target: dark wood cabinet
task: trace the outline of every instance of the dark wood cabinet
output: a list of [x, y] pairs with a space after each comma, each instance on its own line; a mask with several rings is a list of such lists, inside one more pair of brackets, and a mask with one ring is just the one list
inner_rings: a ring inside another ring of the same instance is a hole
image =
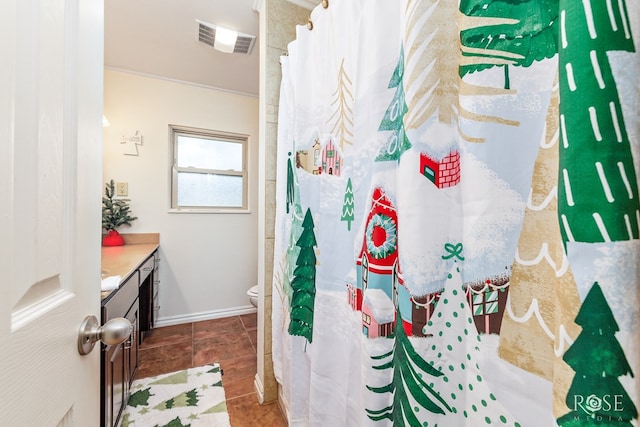
[[119, 287], [102, 300], [102, 324], [116, 317], [123, 317], [130, 321], [133, 326], [133, 331], [129, 338], [119, 345], [109, 346], [101, 343], [101, 395], [102, 399], [101, 412], [101, 427], [116, 427], [120, 425], [122, 414], [130, 395], [130, 388], [136, 374], [138, 365], [138, 350], [143, 338], [144, 334], [150, 332], [153, 327], [155, 316], [157, 289], [157, 273], [158, 255], [156, 250], [148, 257], [121, 283]]
[[120, 420], [120, 416], [129, 394], [129, 388], [137, 366], [137, 349], [138, 343], [137, 334], [139, 307], [138, 291], [139, 277], [137, 270], [122, 283], [117, 291], [111, 294], [107, 300], [103, 301], [102, 308], [102, 324], [116, 317], [123, 317], [129, 320], [133, 326], [133, 332], [124, 342], [117, 345], [109, 345], [101, 344], [102, 377], [102, 415], [103, 427], [110, 427], [117, 426]]
[[139, 270], [140, 274], [140, 287], [139, 291], [140, 307], [140, 323], [139, 344], [143, 342], [145, 336], [150, 332], [154, 325], [155, 318], [155, 314], [157, 307], [157, 288], [158, 278], [157, 270], [159, 262], [158, 251], [155, 251], [142, 265]]
[[127, 403], [130, 392], [130, 386], [136, 374], [138, 366], [138, 353], [139, 341], [138, 337], [139, 333], [139, 299], [137, 299], [128, 312], [126, 317], [133, 326], [133, 331], [130, 337], [123, 343], [124, 373], [125, 377], [124, 379], [125, 389], [123, 407]]

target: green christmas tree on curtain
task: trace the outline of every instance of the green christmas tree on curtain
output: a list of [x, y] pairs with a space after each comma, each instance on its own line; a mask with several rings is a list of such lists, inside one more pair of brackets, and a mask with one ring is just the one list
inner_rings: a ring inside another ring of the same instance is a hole
[[291, 228], [285, 258], [286, 262], [284, 270], [285, 273], [282, 285], [282, 289], [284, 293], [288, 298], [289, 306], [291, 306], [291, 300], [292, 296], [291, 283], [295, 277], [296, 259], [297, 261], [300, 251], [300, 247], [298, 247], [296, 243], [303, 230], [302, 225], [303, 217], [302, 208], [300, 204], [296, 192], [296, 200], [293, 206], [292, 213]]
[[316, 261], [315, 248], [317, 244], [314, 232], [314, 224], [310, 209], [307, 209], [304, 219], [302, 223], [303, 230], [296, 244], [300, 249], [294, 272], [294, 278], [291, 283], [291, 287], [293, 292], [291, 301], [290, 322], [288, 330], [291, 335], [300, 336], [305, 337], [310, 344], [312, 342], [313, 328], [313, 319], [315, 296]]
[[[382, 387], [366, 387], [374, 393], [393, 393], [393, 402], [391, 406], [375, 410], [366, 409], [367, 415], [372, 421], [380, 421], [386, 419], [393, 420], [393, 427], [416, 426], [422, 425], [417, 416], [422, 408], [431, 413], [445, 414], [445, 410], [451, 411], [450, 406], [428, 382], [427, 377], [440, 377], [444, 374], [425, 361], [415, 349], [403, 329], [401, 324], [396, 329], [394, 347], [391, 352], [372, 358], [376, 364], [372, 367], [378, 370], [393, 369], [393, 378], [391, 383]], [[396, 319], [400, 319], [400, 313], [396, 311]]]
[[566, 398], [566, 404], [572, 411], [558, 419], [558, 425], [564, 427], [617, 426], [632, 426], [631, 420], [637, 419], [637, 408], [618, 379], [621, 375], [633, 374], [620, 344], [615, 337], [615, 333], [619, 331], [618, 325], [597, 281], [592, 287], [585, 299], [574, 322], [582, 327], [582, 331], [573, 344], [564, 354], [563, 360], [576, 372]]
[[408, 110], [406, 102], [403, 84], [404, 66], [404, 53], [402, 48], [401, 50], [399, 60], [389, 83], [388, 88], [397, 88], [394, 96], [379, 126], [378, 131], [393, 131], [386, 144], [382, 148], [374, 161], [399, 161], [402, 154], [412, 146], [407, 136], [403, 120], [404, 116]]
[[290, 307], [292, 294], [291, 289], [291, 282], [294, 278], [295, 262], [299, 254], [299, 248], [296, 243], [302, 231], [303, 212], [300, 201], [299, 189], [297, 173], [297, 169], [292, 167], [291, 152], [289, 152], [287, 175], [287, 213], [291, 213], [291, 225], [289, 235], [289, 239], [284, 260], [283, 271], [284, 275], [281, 287], [283, 294], [287, 296], [287, 300]]
[[560, 73], [560, 113], [561, 125], [560, 164], [558, 190], [558, 214], [564, 241], [599, 242], [632, 240], [640, 237], [637, 220], [640, 210], [636, 173], [617, 88], [608, 56], [609, 51], [635, 51], [624, 0], [616, 3], [615, 10], [610, 15], [606, 1], [576, 2], [572, 0], [560, 0], [560, 10], [565, 13], [564, 26], [560, 32], [559, 65]]
[[289, 152], [287, 162], [287, 171], [286, 194], [286, 213], [290, 213], [290, 206], [294, 203], [295, 193], [295, 187], [294, 174], [292, 165], [291, 160], [291, 152]]
[[534, 62], [553, 57], [557, 53], [558, 9], [558, 0], [539, 0], [505, 1], [461, 0], [459, 10], [469, 18], [469, 22], [475, 26], [461, 30], [461, 41], [463, 57], [474, 57], [473, 61], [460, 67], [460, 76], [496, 66], [504, 67], [505, 80], [504, 89], [510, 89], [509, 72], [509, 65], [528, 67]]
[[342, 209], [341, 221], [346, 221], [348, 230], [349, 232], [351, 229], [351, 224], [355, 217], [354, 214], [354, 197], [352, 187], [352, 183], [350, 177], [348, 179], [345, 192], [344, 201]]

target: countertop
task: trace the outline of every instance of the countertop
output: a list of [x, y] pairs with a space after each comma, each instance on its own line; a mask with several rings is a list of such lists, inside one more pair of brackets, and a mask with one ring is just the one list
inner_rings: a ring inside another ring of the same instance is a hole
[[[110, 276], [120, 276], [120, 283], [122, 283], [137, 270], [144, 261], [148, 259], [159, 246], [159, 233], [127, 234], [121, 233], [125, 241], [125, 245], [121, 246], [105, 247], [101, 247], [101, 266], [103, 279]], [[116, 290], [101, 292], [101, 299], [103, 300]]]

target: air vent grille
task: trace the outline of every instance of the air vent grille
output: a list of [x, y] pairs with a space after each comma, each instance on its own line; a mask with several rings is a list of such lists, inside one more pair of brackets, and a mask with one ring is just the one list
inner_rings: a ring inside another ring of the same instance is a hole
[[[216, 27], [215, 25], [196, 20], [197, 32], [197, 40], [214, 48], [216, 32]], [[241, 33], [239, 33], [235, 44], [233, 53], [247, 54], [251, 54], [254, 46], [256, 37], [252, 35]]]
[[209, 27], [198, 22], [198, 41], [206, 44], [212, 47], [214, 46], [215, 38], [215, 28]]

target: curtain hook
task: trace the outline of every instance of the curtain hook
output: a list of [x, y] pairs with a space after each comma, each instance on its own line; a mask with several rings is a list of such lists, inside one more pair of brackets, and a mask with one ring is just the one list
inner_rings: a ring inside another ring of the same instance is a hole
[[307, 23], [307, 26], [308, 30], [313, 30], [313, 23], [311, 19], [309, 19]]
[[322, 4], [323, 8], [327, 9], [329, 6], [329, 0], [322, 0]]

